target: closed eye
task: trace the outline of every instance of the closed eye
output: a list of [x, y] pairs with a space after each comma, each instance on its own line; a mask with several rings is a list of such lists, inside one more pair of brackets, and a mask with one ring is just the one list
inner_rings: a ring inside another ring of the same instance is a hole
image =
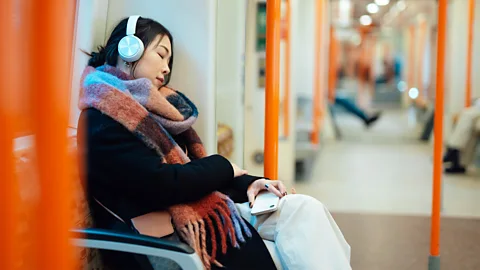
[[160, 53], [156, 53], [163, 59], [164, 59], [164, 55], [163, 57]]

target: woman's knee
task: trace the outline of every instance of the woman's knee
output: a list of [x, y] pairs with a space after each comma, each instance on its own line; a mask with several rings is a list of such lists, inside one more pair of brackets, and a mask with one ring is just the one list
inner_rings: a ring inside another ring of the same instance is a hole
[[290, 194], [292, 195], [287, 195], [285, 198], [285, 203], [288, 204], [299, 206], [299, 207], [312, 206], [320, 208], [324, 208], [324, 204], [315, 198], [311, 196], [302, 194]]

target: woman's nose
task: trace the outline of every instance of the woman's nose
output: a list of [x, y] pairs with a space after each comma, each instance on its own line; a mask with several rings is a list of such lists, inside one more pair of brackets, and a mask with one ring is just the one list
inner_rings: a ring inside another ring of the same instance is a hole
[[162, 74], [166, 75], [170, 73], [170, 70], [168, 66], [164, 67], [162, 70]]

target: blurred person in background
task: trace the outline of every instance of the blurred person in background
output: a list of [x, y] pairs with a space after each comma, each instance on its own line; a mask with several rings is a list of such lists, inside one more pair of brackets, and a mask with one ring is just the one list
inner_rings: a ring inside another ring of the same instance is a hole
[[446, 144], [447, 148], [446, 153], [443, 158], [443, 162], [450, 166], [445, 169], [445, 173], [460, 173], [462, 174], [466, 172], [466, 166], [472, 161], [476, 148], [480, 134], [480, 98], [475, 98], [472, 103], [473, 105], [465, 109], [459, 114], [457, 122]]

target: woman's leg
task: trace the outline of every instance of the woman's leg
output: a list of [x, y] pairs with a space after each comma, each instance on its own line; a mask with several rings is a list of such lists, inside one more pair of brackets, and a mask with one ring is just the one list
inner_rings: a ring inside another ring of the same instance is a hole
[[460, 150], [464, 150], [473, 133], [474, 120], [478, 117], [480, 117], [480, 110], [475, 107], [471, 107], [464, 110], [460, 115], [458, 122], [453, 131], [448, 141], [447, 146], [454, 149]]
[[[446, 168], [445, 171], [447, 173], [466, 173], [466, 163], [462, 162], [462, 158], [466, 153], [468, 156], [468, 146], [472, 144], [472, 140], [475, 141], [474, 126], [475, 121], [480, 115], [480, 110], [475, 107], [471, 107], [464, 110], [460, 115], [458, 122], [453, 131], [447, 143], [447, 151], [443, 159], [444, 162], [449, 162], [451, 163], [450, 167]], [[467, 159], [463, 158], [463, 162]]]
[[[246, 243], [242, 245], [240, 249], [237, 249], [230, 246], [229, 247], [226, 254], [224, 255], [218, 252], [218, 261], [224, 265], [228, 270], [243, 270], [247, 269], [258, 270], [277, 270], [270, 254], [261, 237], [252, 225], [247, 222], [246, 223], [252, 233], [252, 238], [248, 239]], [[221, 269], [223, 268], [218, 268], [213, 265], [212, 269]], [[217, 239], [219, 239], [220, 235], [217, 235]]]
[[346, 98], [340, 97], [335, 97], [335, 104], [340, 106], [352, 114], [356, 116], [365, 122], [368, 121], [369, 118], [367, 114], [358, 107], [352, 102]]
[[368, 126], [375, 122], [379, 118], [380, 114], [378, 113], [377, 113], [372, 116], [367, 115], [367, 113], [361, 109], [354, 103], [347, 99], [348, 98], [338, 97], [339, 96], [335, 97], [335, 104], [341, 106], [346, 110], [359, 118]]
[[462, 153], [460, 159], [460, 164], [467, 166], [473, 163], [475, 159], [476, 149], [477, 151], [477, 145], [480, 141], [478, 136], [471, 136], [470, 140], [469, 140], [465, 149]]
[[[217, 240], [217, 255], [216, 260], [220, 262], [226, 269], [233, 270], [243, 270], [247, 269], [256, 270], [276, 270], [275, 265], [263, 241], [263, 240], [253, 226], [246, 221], [246, 223], [252, 233], [252, 238], [248, 239], [246, 243], [242, 244], [240, 249], [235, 248], [228, 244], [227, 254], [221, 254], [221, 245]], [[168, 259], [149, 256], [150, 263], [152, 264], [154, 270], [180, 270], [181, 268], [174, 262]], [[210, 238], [210, 233], [207, 229], [207, 249], [209, 253], [212, 251]], [[219, 270], [225, 268], [219, 267], [212, 263], [211, 266], [213, 270]], [[181, 241], [178, 237], [176, 238], [166, 239], [173, 241]], [[220, 239], [220, 235], [216, 234], [216, 239]], [[214, 226], [217, 226], [214, 221]]]
[[256, 217], [250, 215], [250, 209], [247, 204], [238, 205], [243, 217], [250, 221], [264, 239], [274, 241], [281, 258], [284, 269], [321, 269], [338, 270], [351, 269], [350, 264], [350, 247], [329, 212], [323, 204], [310, 196], [297, 194], [284, 196], [280, 202], [279, 210], [271, 214], [261, 215]]

